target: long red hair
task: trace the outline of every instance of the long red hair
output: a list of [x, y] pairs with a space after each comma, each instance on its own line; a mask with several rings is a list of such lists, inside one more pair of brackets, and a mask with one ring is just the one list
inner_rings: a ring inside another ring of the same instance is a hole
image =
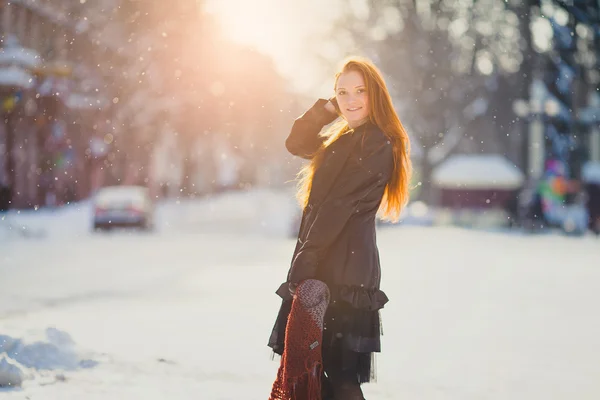
[[[412, 172], [412, 164], [410, 158], [410, 144], [408, 136], [393, 106], [387, 87], [380, 71], [370, 60], [360, 57], [352, 57], [344, 62], [335, 76], [334, 90], [341, 74], [351, 71], [356, 71], [361, 74], [365, 82], [368, 98], [369, 118], [371, 122], [381, 129], [390, 140], [393, 146], [394, 156], [394, 171], [386, 187], [379, 211], [380, 218], [394, 222], [398, 221], [403, 207], [409, 202], [409, 183]], [[321, 164], [325, 149], [341, 136], [350, 130], [347, 121], [342, 118], [331, 126], [326, 133], [327, 139], [311, 160], [298, 174], [299, 178], [297, 198], [303, 209], [307, 205], [315, 171]]]

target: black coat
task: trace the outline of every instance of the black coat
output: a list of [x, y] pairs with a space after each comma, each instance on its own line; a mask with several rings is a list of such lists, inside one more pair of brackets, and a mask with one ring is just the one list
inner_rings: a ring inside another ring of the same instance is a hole
[[[368, 122], [340, 137], [326, 148], [323, 162], [315, 172], [308, 203], [303, 213], [298, 239], [287, 279], [277, 292], [284, 300], [289, 297], [288, 283], [297, 283], [304, 279], [315, 278], [327, 283], [331, 291], [333, 301], [343, 301], [354, 307], [374, 311], [380, 309], [388, 300], [385, 294], [379, 290], [381, 278], [379, 253], [376, 242], [376, 214], [381, 202], [385, 188], [393, 172], [393, 154], [392, 145], [387, 136], [374, 124]], [[327, 100], [320, 99], [306, 113], [296, 120], [286, 141], [286, 147], [294, 155], [309, 159], [326, 139], [318, 134], [325, 125], [337, 118], [323, 107]]]

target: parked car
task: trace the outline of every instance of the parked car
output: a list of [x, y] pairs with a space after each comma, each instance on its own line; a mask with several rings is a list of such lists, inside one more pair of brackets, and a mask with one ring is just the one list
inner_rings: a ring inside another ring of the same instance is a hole
[[139, 186], [110, 186], [101, 189], [96, 193], [93, 204], [93, 224], [94, 230], [110, 229], [114, 227], [134, 227], [146, 230], [152, 230], [154, 226], [154, 205], [147, 188]]

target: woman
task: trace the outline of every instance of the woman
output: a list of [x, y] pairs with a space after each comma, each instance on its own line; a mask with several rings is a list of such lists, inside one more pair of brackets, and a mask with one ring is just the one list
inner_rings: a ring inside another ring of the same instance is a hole
[[[319, 99], [309, 110], [295, 121], [285, 146], [293, 154], [311, 161], [302, 171], [298, 194], [303, 212], [298, 238], [287, 280], [276, 292], [284, 299], [268, 345], [278, 354], [283, 354], [286, 328], [294, 291], [302, 281], [313, 279], [324, 282], [329, 289], [330, 301], [325, 315], [322, 339], [322, 356], [324, 373], [323, 398], [344, 399], [363, 399], [360, 385], [374, 378], [373, 361], [374, 353], [380, 351], [380, 326], [379, 311], [389, 299], [380, 289], [380, 265], [375, 232], [375, 219], [378, 211], [382, 219], [397, 221], [401, 210], [408, 200], [408, 184], [411, 172], [410, 149], [408, 137], [393, 107], [389, 93], [380, 72], [368, 59], [353, 58], [345, 62], [335, 77], [335, 96], [330, 100]], [[339, 117], [343, 117], [323, 136], [319, 135], [322, 128]]]

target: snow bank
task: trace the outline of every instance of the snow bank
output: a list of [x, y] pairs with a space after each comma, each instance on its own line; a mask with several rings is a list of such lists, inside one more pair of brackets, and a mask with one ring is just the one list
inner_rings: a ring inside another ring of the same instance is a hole
[[491, 154], [485, 155], [465, 155], [453, 155], [435, 168], [432, 174], [432, 179], [435, 185], [441, 188], [450, 189], [466, 188], [473, 189], [501, 189], [510, 190], [519, 188], [523, 184], [524, 178], [523, 173], [507, 159], [503, 156]]
[[0, 335], [0, 386], [20, 386], [24, 380], [34, 378], [37, 372], [51, 372], [71, 370], [96, 366], [97, 362], [82, 357], [78, 352], [74, 342], [68, 333], [59, 330], [55, 328], [47, 328], [44, 333], [44, 337], [40, 340], [30, 341], [5, 335]]
[[5, 214], [0, 216], [0, 240], [10, 238], [20, 237], [25, 238], [41, 238], [49, 236], [54, 237], [71, 237], [76, 235], [87, 234], [91, 228], [91, 205], [89, 201], [84, 201], [57, 208], [42, 208], [35, 210], [12, 210]]
[[582, 170], [582, 177], [583, 181], [591, 183], [600, 184], [600, 162], [587, 162], [584, 166]]
[[244, 233], [259, 234], [269, 236], [283, 236], [287, 235], [292, 219], [300, 211], [295, 201], [293, 190], [264, 188], [245, 191], [232, 191], [200, 199], [170, 200], [158, 209], [159, 231], [172, 229], [199, 232], [228, 233]]
[[0, 67], [0, 84], [3, 86], [11, 86], [20, 87], [28, 89], [33, 86], [33, 76], [19, 66], [11, 66], [7, 67]]
[[[201, 198], [168, 199], [157, 204], [156, 211], [157, 232], [182, 231], [221, 233], [247, 233], [271, 236], [286, 236], [295, 215], [300, 212], [295, 200], [293, 188], [279, 189], [265, 188], [245, 191], [233, 191]], [[54, 209], [44, 208], [37, 210], [11, 211], [0, 217], [0, 240], [11, 238], [59, 238], [90, 235], [93, 215], [91, 201], [84, 201]]]
[[14, 360], [9, 357], [5, 352], [0, 355], [0, 387], [16, 387], [20, 386], [25, 378], [25, 371], [24, 367]]
[[19, 65], [25, 67], [29, 69], [33, 69], [39, 67], [42, 62], [40, 56], [35, 50], [21, 47], [5, 47], [0, 50], [0, 64], [5, 65]]

